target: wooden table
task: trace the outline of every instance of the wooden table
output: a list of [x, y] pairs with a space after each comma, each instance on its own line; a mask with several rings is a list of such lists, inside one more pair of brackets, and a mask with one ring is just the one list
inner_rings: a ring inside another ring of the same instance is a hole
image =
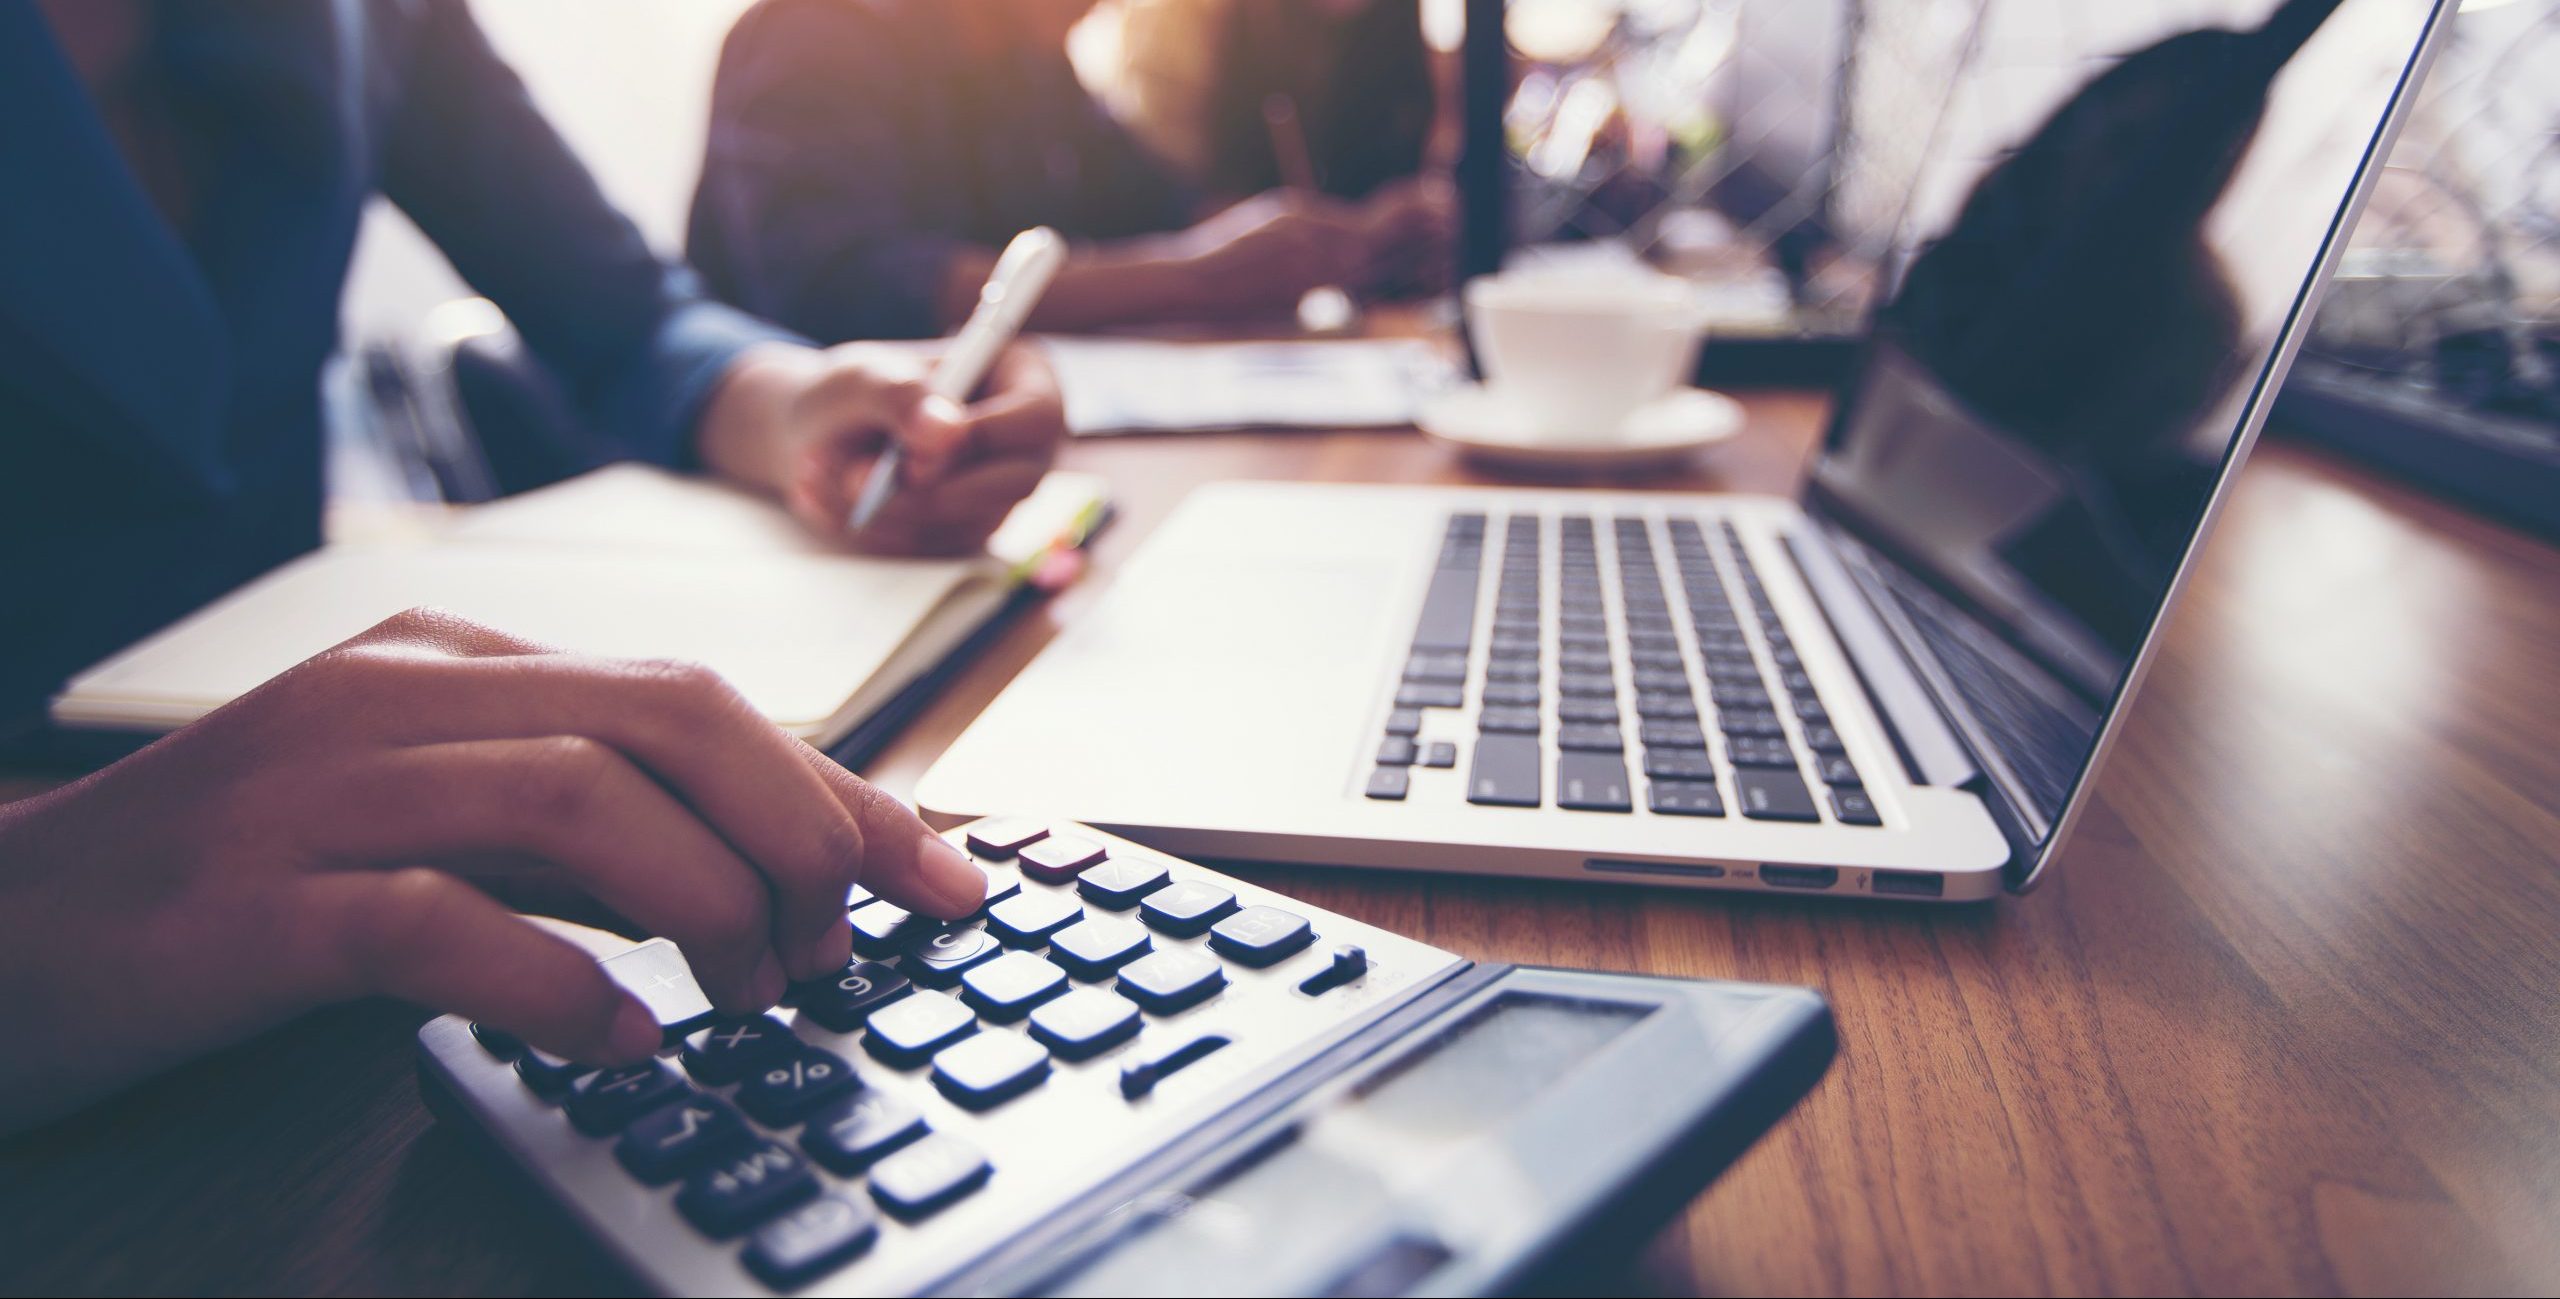
[[[2480, 1292], [2560, 1288], [2560, 608], [2560, 552], [2281, 441], [2250, 467], [2082, 828], [2044, 889], [1991, 906], [1944, 910], [1304, 869], [1248, 872], [1316, 902], [1477, 958], [1812, 984], [1834, 1001], [1842, 1056], [1815, 1094], [1622, 1274], [1591, 1277], [1594, 1292]], [[415, 1011], [375, 1003], [320, 1013], [0, 1150], [0, 1288], [33, 1291], [590, 1292], [624, 1285], [425, 1115], [408, 1072]], [[1125, 512], [1088, 582], [1013, 634], [878, 764], [873, 776], [901, 792], [1063, 620], [1074, 618], [1190, 484], [1214, 477], [1471, 482], [1455, 462], [1406, 433], [1203, 437], [1080, 443], [1067, 463], [1110, 474]], [[1751, 396], [1748, 435], [1669, 487], [1787, 492], [1800, 474], [1821, 412], [1816, 398]]]

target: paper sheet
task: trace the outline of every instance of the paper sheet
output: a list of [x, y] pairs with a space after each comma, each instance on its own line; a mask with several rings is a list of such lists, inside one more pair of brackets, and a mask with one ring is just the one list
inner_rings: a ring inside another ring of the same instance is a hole
[[1453, 370], [1426, 341], [1410, 339], [1225, 343], [1187, 343], [1121, 339], [1049, 338], [1042, 340], [1059, 374], [1069, 427], [1078, 436], [1255, 428], [1355, 428], [1400, 426], [1411, 423], [1420, 401], [1452, 379]]

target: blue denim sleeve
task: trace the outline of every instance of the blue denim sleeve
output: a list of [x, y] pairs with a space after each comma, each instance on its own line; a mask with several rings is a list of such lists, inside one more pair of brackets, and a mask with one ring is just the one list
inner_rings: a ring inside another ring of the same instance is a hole
[[542, 115], [519, 78], [492, 49], [462, 0], [435, 0], [419, 18], [381, 150], [381, 189], [435, 243], [465, 280], [500, 306], [529, 348], [561, 381], [596, 433], [630, 456], [667, 465], [690, 462], [693, 428], [712, 389], [741, 349], [765, 341], [801, 341], [796, 334], [705, 298], [692, 271], [658, 257]]

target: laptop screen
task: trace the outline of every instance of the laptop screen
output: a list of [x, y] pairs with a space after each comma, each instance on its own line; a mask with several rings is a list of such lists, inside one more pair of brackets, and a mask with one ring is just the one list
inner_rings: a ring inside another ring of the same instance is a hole
[[2422, 0], [2192, 0], [2186, 3], [2080, 4], [1995, 0], [1983, 9], [1893, 239], [1863, 359], [1846, 385], [1813, 480], [1812, 506], [1845, 533], [1853, 565], [1899, 635], [1923, 646], [1988, 777], [2022, 864], [2038, 860], [2079, 783], [2237, 451], [2271, 399], [2325, 256], [2412, 66], [2436, 7]]

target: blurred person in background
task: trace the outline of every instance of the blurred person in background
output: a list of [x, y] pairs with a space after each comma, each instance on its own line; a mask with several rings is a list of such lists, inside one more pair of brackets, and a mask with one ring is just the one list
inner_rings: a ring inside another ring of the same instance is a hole
[[[1355, 201], [1299, 186], [1220, 196], [1185, 177], [1131, 134], [1079, 80], [1067, 54], [1070, 36], [1093, 0], [761, 0], [732, 29], [718, 66], [704, 168], [690, 218], [689, 254], [714, 290], [729, 301], [823, 339], [919, 337], [946, 331], [967, 315], [1000, 247], [1025, 227], [1052, 225], [1075, 241], [1075, 252], [1030, 319], [1032, 328], [1060, 332], [1169, 321], [1264, 320], [1288, 315], [1308, 289], [1337, 285], [1358, 293], [1434, 281], [1445, 258], [1451, 205], [1444, 185], [1378, 175]], [[1430, 87], [1419, 59], [1401, 73], [1427, 102]]]
[[[1410, 183], [1424, 173], [1441, 113], [1441, 91], [1416, 0], [1126, 0], [1120, 35], [1123, 66], [1117, 96], [1138, 135], [1212, 194], [1242, 196], [1312, 181], [1326, 195], [1354, 201]], [[1312, 178], [1294, 176], [1270, 121], [1275, 110], [1294, 114]]]

